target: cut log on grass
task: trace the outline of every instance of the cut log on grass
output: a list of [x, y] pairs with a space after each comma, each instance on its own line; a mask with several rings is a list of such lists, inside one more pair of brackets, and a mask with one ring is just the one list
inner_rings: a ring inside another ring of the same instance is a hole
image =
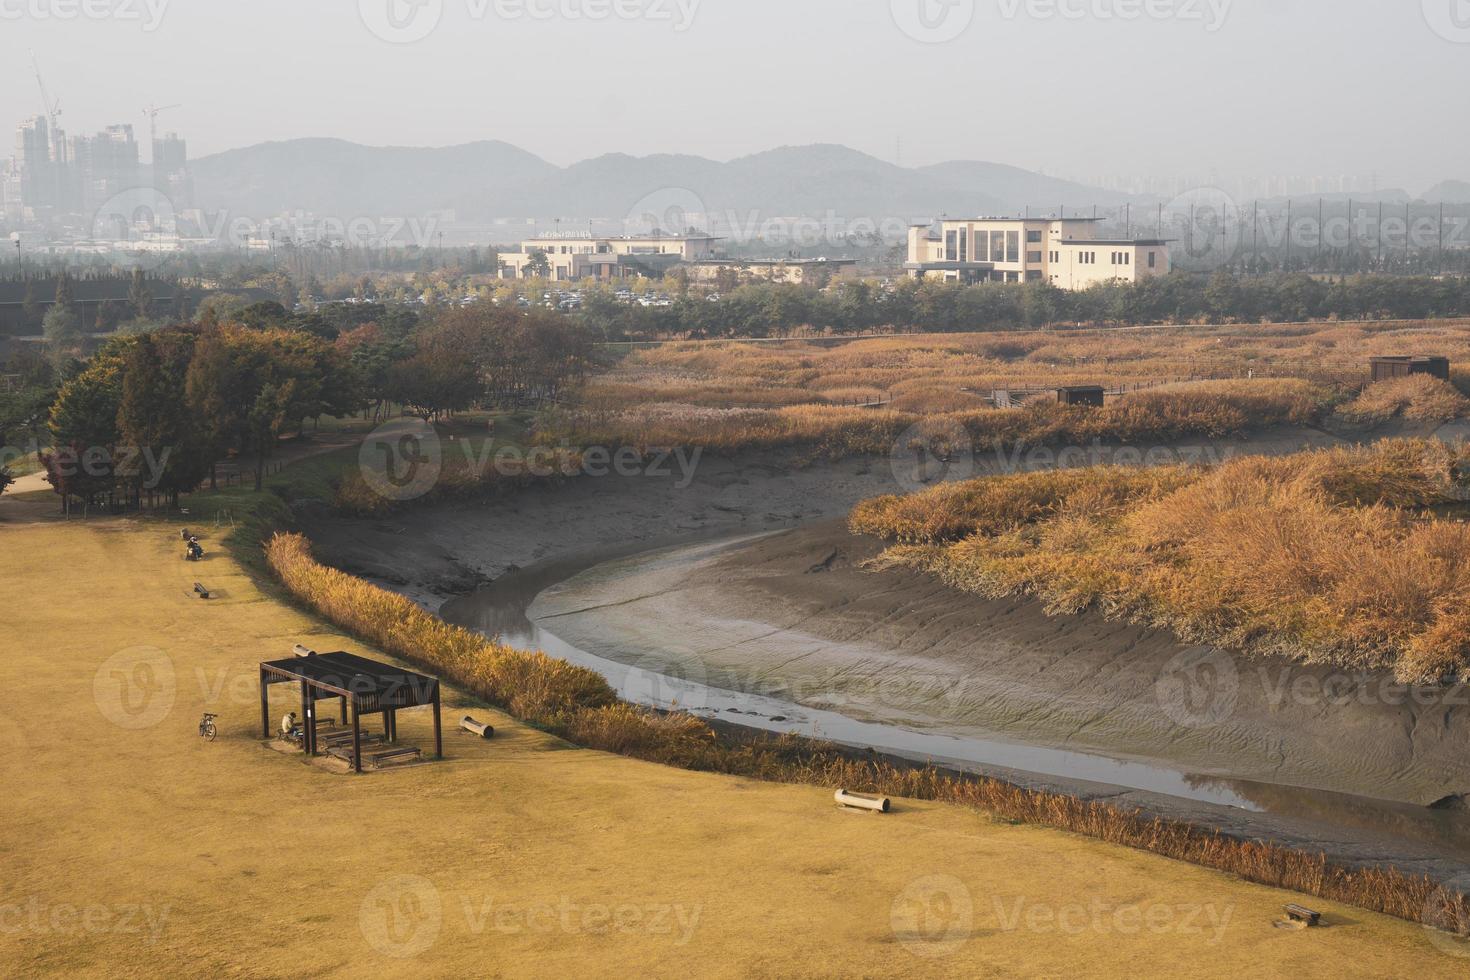
[[890, 811], [891, 805], [889, 797], [855, 793], [840, 789], [833, 795], [837, 804], [843, 807], [886, 813]]
[[480, 723], [470, 716], [465, 716], [461, 721], [460, 726], [463, 730], [484, 739], [491, 739], [494, 734], [494, 727], [485, 723]]

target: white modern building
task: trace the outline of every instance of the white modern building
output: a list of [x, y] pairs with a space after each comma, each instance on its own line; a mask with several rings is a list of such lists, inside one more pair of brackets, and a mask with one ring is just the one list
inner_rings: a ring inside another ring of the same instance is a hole
[[977, 218], [973, 219], [943, 219], [936, 230], [933, 225], [920, 225], [910, 228], [906, 272], [913, 277], [965, 282], [995, 281], [1004, 282], [1046, 281], [1062, 289], [1078, 290], [1107, 281], [1135, 282], [1149, 277], [1166, 275], [1170, 270], [1168, 242], [1162, 239], [1108, 239], [1097, 237], [1098, 218]]
[[606, 280], [645, 277], [657, 278], [678, 264], [711, 258], [718, 238], [706, 235], [655, 235], [640, 237], [596, 237], [586, 234], [562, 234], [527, 240], [521, 243], [518, 251], [499, 253], [499, 276], [503, 279], [527, 279], [541, 275], [550, 280], [568, 282], [591, 278]]

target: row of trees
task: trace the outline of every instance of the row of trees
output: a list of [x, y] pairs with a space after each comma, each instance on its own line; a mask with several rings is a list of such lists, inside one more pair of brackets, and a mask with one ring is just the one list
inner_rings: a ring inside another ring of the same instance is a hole
[[1082, 291], [1063, 291], [1046, 282], [961, 284], [905, 279], [887, 288], [868, 281], [846, 281], [825, 290], [793, 285], [746, 285], [711, 300], [691, 294], [677, 299], [669, 307], [640, 307], [585, 298], [580, 317], [595, 333], [610, 340], [784, 336], [802, 327], [842, 334], [884, 329], [908, 332], [1019, 329], [1074, 323], [1135, 325], [1143, 323], [1293, 321], [1333, 317], [1409, 319], [1470, 315], [1470, 278], [1358, 276], [1327, 281], [1300, 273], [1241, 278], [1222, 271], [1210, 277], [1181, 273], [1130, 283], [1101, 284]]
[[325, 416], [341, 417], [398, 403], [429, 420], [478, 405], [527, 406], [553, 400], [587, 373], [592, 346], [580, 324], [548, 311], [520, 312], [485, 304], [448, 310], [424, 321], [378, 309], [383, 321], [353, 322], [371, 311], [360, 309], [328, 316], [288, 314], [276, 303], [231, 308], [207, 307], [198, 322], [110, 338], [87, 363], [73, 365], [60, 385], [46, 419], [52, 448], [41, 456], [54, 488], [67, 500], [139, 504], [144, 493], [161, 495], [173, 503], [207, 479], [214, 485], [214, 462], [231, 454], [253, 460], [256, 490], [261, 489], [266, 464], [284, 435], [302, 430], [308, 420]]
[[121, 496], [136, 504], [144, 491], [161, 493], [173, 501], [212, 474], [215, 461], [231, 452], [255, 457], [256, 489], [260, 489], [265, 465], [283, 433], [321, 415], [347, 415], [359, 407], [360, 394], [348, 367], [325, 340], [297, 330], [254, 330], [229, 324], [211, 329], [191, 325], [119, 337], [108, 342], [81, 371], [62, 385], [48, 419], [53, 448], [42, 456], [53, 486], [63, 497], [90, 501]]

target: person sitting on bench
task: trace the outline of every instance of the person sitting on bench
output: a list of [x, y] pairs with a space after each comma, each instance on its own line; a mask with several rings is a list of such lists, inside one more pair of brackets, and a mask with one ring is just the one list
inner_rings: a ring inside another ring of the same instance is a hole
[[281, 719], [280, 733], [283, 738], [289, 739], [295, 735], [298, 730], [297, 718], [294, 712], [289, 712]]

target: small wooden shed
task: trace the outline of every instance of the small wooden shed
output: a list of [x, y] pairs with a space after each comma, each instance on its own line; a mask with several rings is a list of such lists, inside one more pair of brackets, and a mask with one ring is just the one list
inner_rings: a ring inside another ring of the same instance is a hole
[[1385, 356], [1371, 358], [1372, 379], [1374, 383], [1381, 381], [1418, 375], [1428, 375], [1448, 381], [1450, 377], [1450, 363], [1447, 357], [1433, 356]]
[[1105, 392], [1103, 386], [1068, 386], [1056, 389], [1056, 400], [1058, 404], [1066, 405], [1092, 407], [1103, 407], [1105, 403]]

